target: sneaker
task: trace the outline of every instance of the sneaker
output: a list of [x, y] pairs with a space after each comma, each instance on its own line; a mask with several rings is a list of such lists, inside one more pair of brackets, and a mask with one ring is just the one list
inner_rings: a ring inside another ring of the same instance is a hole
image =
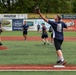
[[65, 65], [67, 62], [64, 60], [62, 63], [61, 61], [62, 65]]
[[62, 61], [60, 60], [59, 60], [55, 63], [58, 64]]
[[56, 62], [56, 65], [65, 65], [67, 62], [65, 60], [63, 61], [60, 60]]
[[44, 45], [46, 45], [46, 42], [44, 42]]
[[1, 47], [2, 43], [0, 43], [0, 45]]

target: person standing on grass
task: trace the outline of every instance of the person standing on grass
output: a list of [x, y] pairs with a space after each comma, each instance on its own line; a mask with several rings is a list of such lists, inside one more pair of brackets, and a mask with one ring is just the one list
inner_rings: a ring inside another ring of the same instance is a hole
[[44, 43], [44, 45], [47, 44], [49, 45], [48, 40], [48, 35], [45, 24], [44, 23], [40, 24], [42, 25], [42, 37], [41, 35], [42, 40]]
[[61, 20], [61, 16], [60, 15], [56, 15], [54, 19], [56, 21], [51, 21], [45, 18], [41, 13], [39, 8], [36, 9], [38, 14], [39, 14], [42, 19], [51, 25], [54, 31], [53, 33], [54, 39], [54, 43], [56, 51], [58, 58], [57, 62], [55, 63], [58, 64], [65, 65], [66, 64], [66, 60], [65, 62], [62, 51], [61, 46], [63, 42], [64, 38], [63, 32], [63, 28], [67, 28], [67, 25], [63, 22]]
[[25, 20], [24, 23], [22, 27], [23, 32], [24, 40], [27, 40], [27, 35], [29, 26], [25, 23], [27, 22]]

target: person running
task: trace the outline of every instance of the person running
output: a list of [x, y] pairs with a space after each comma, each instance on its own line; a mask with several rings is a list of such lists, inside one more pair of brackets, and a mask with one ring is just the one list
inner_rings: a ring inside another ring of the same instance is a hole
[[49, 45], [48, 40], [48, 36], [45, 24], [44, 23], [40, 24], [42, 25], [42, 37], [41, 35], [42, 40], [44, 43], [44, 45], [47, 44]]
[[2, 19], [0, 19], [0, 46], [4, 45], [1, 43], [1, 33], [3, 32], [2, 29], [2, 24], [1, 26]]
[[25, 20], [24, 23], [22, 27], [23, 32], [24, 40], [27, 40], [27, 35], [29, 26], [25, 23], [27, 22]]
[[37, 12], [44, 21], [45, 21], [51, 25], [54, 31], [53, 34], [54, 40], [54, 44], [58, 58], [57, 62], [55, 63], [58, 64], [65, 65], [66, 63], [65, 59], [64, 59], [61, 47], [62, 44], [64, 39], [63, 30], [63, 28], [67, 28], [67, 25], [63, 22], [61, 20], [61, 16], [58, 14], [56, 15], [54, 19], [56, 21], [51, 21], [45, 18], [41, 13], [39, 8], [37, 8]]
[[0, 47], [2, 45], [1, 40], [1, 34], [3, 31], [2, 30], [1, 21], [0, 23]]
[[37, 27], [37, 31], [39, 34], [40, 29], [40, 25], [38, 23]]

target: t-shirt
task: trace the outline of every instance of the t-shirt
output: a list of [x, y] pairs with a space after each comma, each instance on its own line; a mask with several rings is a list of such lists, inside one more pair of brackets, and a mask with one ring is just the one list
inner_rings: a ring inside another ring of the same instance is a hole
[[47, 34], [46, 29], [46, 27], [44, 25], [42, 28], [42, 34]]
[[60, 21], [58, 22], [50, 21], [49, 19], [48, 23], [52, 26], [53, 30], [53, 38], [60, 39], [58, 40], [63, 40], [64, 38], [63, 32], [63, 28], [67, 28], [67, 26], [64, 22]]
[[27, 31], [29, 26], [26, 24], [25, 24], [21, 27], [23, 27], [23, 31]]
[[40, 29], [40, 25], [37, 25], [37, 28]]

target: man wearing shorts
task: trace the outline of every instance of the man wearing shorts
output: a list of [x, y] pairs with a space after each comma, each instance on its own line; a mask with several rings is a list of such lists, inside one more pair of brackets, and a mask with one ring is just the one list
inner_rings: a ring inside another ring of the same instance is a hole
[[24, 40], [27, 40], [27, 35], [29, 26], [25, 23], [27, 22], [25, 20], [24, 23], [22, 27], [23, 32]]
[[41, 35], [42, 40], [44, 43], [44, 45], [47, 44], [49, 45], [48, 40], [48, 36], [45, 24], [44, 23], [40, 24], [42, 25], [42, 37]]
[[37, 28], [37, 32], [41, 31], [40, 30], [40, 25], [38, 23]]
[[0, 46], [2, 46], [1, 39], [1, 34], [3, 31], [2, 32], [2, 27], [1, 23], [2, 19], [0, 19]]
[[66, 61], [64, 59], [61, 47], [62, 44], [64, 39], [63, 30], [63, 28], [67, 28], [67, 25], [63, 22], [61, 20], [61, 16], [60, 15], [56, 15], [54, 19], [56, 21], [51, 21], [46, 19], [41, 13], [39, 9], [37, 9], [37, 13], [39, 14], [42, 19], [51, 25], [54, 31], [53, 33], [54, 43], [56, 51], [58, 58], [58, 59], [56, 63], [57, 64], [65, 65], [66, 63]]

